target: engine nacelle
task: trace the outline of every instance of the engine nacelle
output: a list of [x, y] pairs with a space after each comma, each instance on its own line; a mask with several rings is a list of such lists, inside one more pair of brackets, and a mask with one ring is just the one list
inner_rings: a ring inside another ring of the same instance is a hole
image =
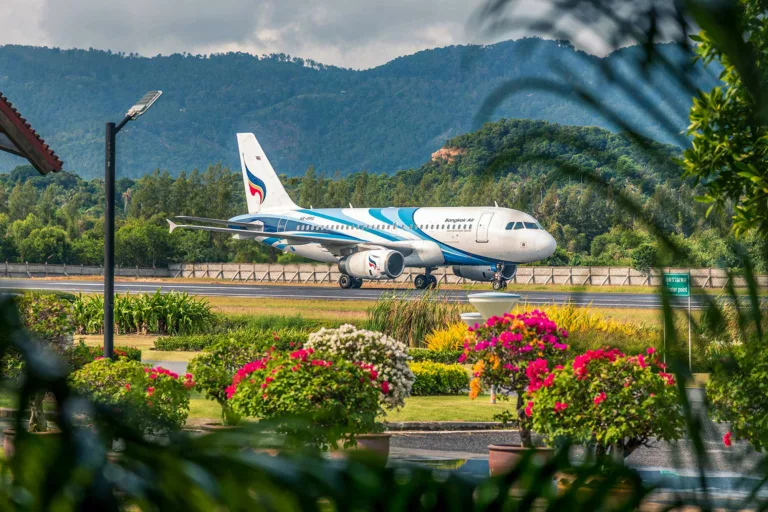
[[[470, 280], [491, 282], [494, 278], [496, 272], [489, 266], [473, 266], [465, 265], [463, 266], [453, 266], [453, 273], [457, 276]], [[507, 264], [503, 267], [502, 275], [505, 280], [511, 279], [516, 273], [517, 265]]]
[[405, 269], [405, 260], [403, 255], [399, 251], [381, 249], [358, 252], [345, 257], [339, 260], [338, 267], [341, 272], [353, 277], [363, 279], [393, 279], [399, 277]]

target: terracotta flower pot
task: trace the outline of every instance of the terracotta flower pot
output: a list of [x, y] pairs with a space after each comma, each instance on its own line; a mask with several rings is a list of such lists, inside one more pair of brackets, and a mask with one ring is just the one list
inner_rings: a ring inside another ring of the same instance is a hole
[[541, 464], [545, 463], [553, 458], [554, 454], [554, 450], [550, 448], [537, 447], [531, 448], [514, 445], [489, 445], [489, 471], [491, 476], [502, 474], [510, 470], [517, 465], [520, 460], [529, 452], [533, 451], [535, 459]]
[[381, 433], [377, 434], [359, 434], [354, 436], [357, 443], [356, 447], [345, 448], [330, 452], [331, 458], [343, 458], [349, 451], [363, 450], [374, 454], [380, 458], [385, 465], [388, 460], [390, 447], [391, 434], [387, 433]]
[[[6, 460], [12, 458], [15, 453], [15, 436], [16, 432], [15, 429], [7, 429], [3, 431], [4, 438], [4, 442], [3, 446], [4, 456]], [[57, 430], [52, 430], [45, 432], [32, 432], [31, 435], [38, 436], [58, 436], [62, 433]]]
[[[609, 491], [605, 499], [604, 504], [617, 509], [623, 507], [627, 504], [633, 493], [634, 489], [631, 484], [623, 482], [617, 482]], [[593, 476], [588, 478], [578, 489], [576, 494], [579, 501], [583, 503], [591, 499], [602, 484], [603, 479], [599, 476]], [[567, 473], [557, 473], [557, 486], [558, 494], [562, 494], [569, 490], [576, 479], [575, 475]]]

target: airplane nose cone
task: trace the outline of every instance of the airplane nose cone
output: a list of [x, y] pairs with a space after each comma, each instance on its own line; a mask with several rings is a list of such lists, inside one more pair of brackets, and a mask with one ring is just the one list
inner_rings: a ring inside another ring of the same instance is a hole
[[546, 258], [550, 256], [555, 252], [557, 245], [555, 239], [549, 233], [545, 232], [541, 233], [537, 241], [537, 246], [536, 248], [538, 256], [542, 259]]

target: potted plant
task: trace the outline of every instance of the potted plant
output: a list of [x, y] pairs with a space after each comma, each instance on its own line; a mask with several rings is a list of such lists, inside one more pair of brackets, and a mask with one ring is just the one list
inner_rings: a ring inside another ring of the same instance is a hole
[[253, 361], [263, 357], [270, 351], [261, 343], [244, 343], [233, 338], [229, 338], [215, 343], [193, 359], [187, 368], [195, 377], [196, 387], [206, 398], [217, 402], [221, 408], [221, 423], [203, 424], [203, 429], [208, 431], [232, 428], [240, 422], [241, 416], [233, 410], [227, 398], [227, 389], [231, 384], [236, 371]]
[[513, 419], [518, 424], [520, 435], [520, 445], [489, 445], [489, 466], [492, 474], [504, 471], [515, 465], [525, 450], [537, 449], [539, 457], [551, 456], [550, 450], [534, 446], [531, 431], [531, 418], [526, 412], [527, 393], [538, 388], [549, 370], [564, 359], [568, 345], [562, 341], [567, 338], [567, 332], [560, 328], [541, 311], [535, 310], [518, 314], [508, 313], [501, 317], [491, 317], [485, 323], [470, 330], [473, 336], [466, 341], [459, 362], [473, 363], [473, 377], [470, 383], [470, 398], [475, 399], [483, 388], [494, 386], [500, 398], [505, 399], [515, 396], [516, 412], [499, 415], [502, 420]]
[[[129, 424], [144, 435], [164, 435], [181, 429], [185, 423], [189, 412], [189, 390], [195, 386], [192, 374], [182, 376], [161, 367], [151, 367], [136, 361], [121, 359], [116, 361], [100, 358], [88, 364], [70, 376], [70, 382], [73, 390], [93, 403], [108, 407], [117, 415], [123, 419], [123, 424]], [[104, 432], [108, 437], [111, 432]], [[96, 424], [96, 428], [104, 427]]]
[[[75, 327], [72, 312], [71, 303], [53, 294], [26, 293], [15, 299], [24, 326], [41, 345], [41, 350], [62, 354], [71, 346]], [[34, 434], [50, 435], [58, 432], [50, 426], [44, 411], [45, 392], [37, 392], [29, 402], [30, 417], [27, 431]], [[12, 381], [22, 380], [24, 373], [24, 364], [19, 353], [11, 352], [4, 357], [2, 363], [3, 376]], [[14, 429], [6, 429], [4, 433], [4, 452], [8, 458], [13, 454], [15, 434]]]
[[[544, 435], [550, 444], [554, 445], [566, 439], [572, 443], [585, 446], [598, 463], [619, 464], [637, 448], [648, 444], [650, 440], [674, 441], [680, 439], [684, 432], [685, 423], [674, 376], [665, 372], [665, 366], [657, 357], [653, 348], [649, 348], [646, 354], [627, 356], [616, 349], [590, 350], [544, 376], [540, 386], [536, 387], [526, 408], [533, 421], [533, 428]], [[562, 487], [570, 483], [570, 478], [565, 474], [558, 484]]]
[[[405, 398], [410, 396], [415, 379], [414, 375], [409, 366], [410, 358], [407, 345], [380, 332], [358, 329], [352, 325], [346, 324], [336, 329], [323, 329], [311, 334], [305, 346], [314, 350], [369, 367], [380, 391], [380, 403], [384, 410], [397, 410], [405, 405]], [[390, 434], [369, 432], [356, 435], [355, 440], [358, 447], [374, 451], [385, 458], [389, 455]]]
[[[380, 430], [375, 420], [380, 411], [380, 390], [376, 373], [370, 365], [349, 362], [340, 358], [331, 359], [307, 347], [288, 354], [273, 353], [249, 363], [237, 371], [227, 392], [230, 407], [239, 415], [273, 423], [273, 427], [278, 433], [287, 434], [289, 444], [310, 445], [323, 450], [354, 445], [354, 435]], [[314, 428], [308, 429], [297, 418], [306, 420]]]

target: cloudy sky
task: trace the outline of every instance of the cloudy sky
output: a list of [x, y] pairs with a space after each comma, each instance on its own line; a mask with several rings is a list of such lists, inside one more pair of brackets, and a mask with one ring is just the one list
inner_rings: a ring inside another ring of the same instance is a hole
[[[277, 52], [313, 59], [323, 63], [355, 68], [365, 68], [382, 64], [396, 57], [424, 49], [456, 44], [487, 43], [526, 35], [521, 33], [487, 35], [468, 22], [484, 0], [154, 0], [1, 0], [3, 7], [0, 22], [0, 44], [9, 44], [108, 49], [150, 56], [184, 51], [195, 54], [229, 51], [241, 51], [257, 54]], [[541, 11], [545, 0], [520, 0], [516, 9], [528, 16]], [[598, 54], [587, 33], [576, 45]]]

